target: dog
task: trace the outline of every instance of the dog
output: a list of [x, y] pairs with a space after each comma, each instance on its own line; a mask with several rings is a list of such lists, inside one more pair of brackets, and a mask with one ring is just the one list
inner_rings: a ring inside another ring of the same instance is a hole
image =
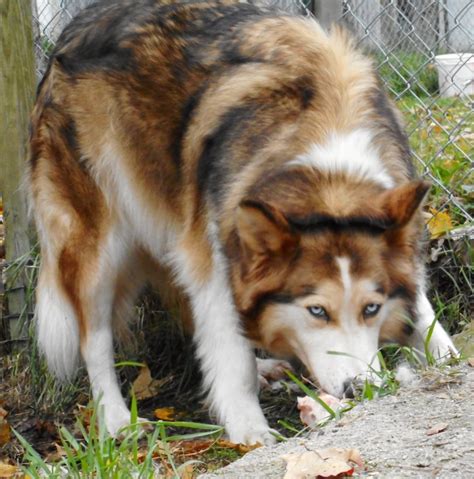
[[298, 357], [325, 392], [342, 397], [355, 377], [364, 377], [380, 368], [377, 353], [381, 342], [394, 341], [421, 349], [431, 326], [430, 351], [438, 360], [456, 352], [448, 335], [437, 322], [427, 297], [422, 257], [423, 222], [421, 208], [430, 185], [416, 177], [400, 115], [385, 93], [371, 60], [357, 50], [348, 35], [337, 27], [327, 34], [315, 20], [232, 0], [182, 3], [154, 0], [104, 1], [86, 8], [61, 34], [39, 89], [32, 119], [28, 183], [42, 254], [37, 293], [37, 340], [50, 368], [60, 379], [73, 376], [81, 356], [88, 371], [93, 397], [103, 406], [106, 428], [115, 436], [131, 417], [118, 385], [113, 360], [114, 333], [124, 330], [140, 288], [163, 267], [172, 270], [173, 284], [183, 292], [192, 313], [195, 344], [210, 407], [232, 442], [270, 444], [275, 440], [259, 405], [255, 347], [280, 358]]

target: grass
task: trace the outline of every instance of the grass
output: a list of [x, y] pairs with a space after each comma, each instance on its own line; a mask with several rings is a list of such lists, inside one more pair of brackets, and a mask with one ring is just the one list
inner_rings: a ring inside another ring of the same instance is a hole
[[[190, 460], [178, 463], [173, 452], [173, 443], [214, 436], [209, 449], [223, 433], [223, 427], [189, 422], [178, 422], [158, 421], [153, 423], [155, 429], [149, 434], [143, 434], [142, 424], [138, 423], [137, 405], [136, 400], [132, 399], [131, 412], [131, 425], [125, 429], [120, 440], [108, 436], [97, 408], [93, 407], [91, 417], [87, 424], [79, 420], [77, 424], [80, 438], [63, 426], [59, 429], [60, 443], [57, 447], [57, 459], [48, 461], [41, 457], [29, 443], [19, 433], [15, 433], [25, 451], [23, 472], [28, 476], [35, 479], [43, 477], [58, 479], [65, 477], [78, 479], [92, 477], [115, 478], [119, 479], [126, 478], [181, 477], [186, 473], [190, 475], [196, 461]], [[169, 427], [193, 429], [199, 432], [168, 435]]]
[[397, 99], [411, 97], [425, 97], [428, 95], [437, 95], [439, 91], [437, 71], [431, 59], [419, 53], [399, 51], [394, 51], [387, 55], [383, 54], [375, 55], [375, 63], [380, 74], [387, 88]]
[[[438, 99], [432, 104], [432, 100], [427, 99], [425, 105], [414, 98], [403, 98], [397, 103], [404, 116], [411, 146], [416, 158], [422, 161], [418, 165], [421, 173], [425, 174], [429, 173], [436, 181], [432, 189], [429, 205], [436, 210], [444, 210], [449, 212], [454, 227], [463, 225], [466, 221], [466, 216], [452, 200], [452, 196], [469, 214], [474, 215], [474, 196], [469, 186], [474, 184], [474, 171], [472, 167], [472, 162], [474, 158], [474, 113], [470, 104], [463, 99]], [[439, 185], [447, 185], [450, 195], [445, 188]]]

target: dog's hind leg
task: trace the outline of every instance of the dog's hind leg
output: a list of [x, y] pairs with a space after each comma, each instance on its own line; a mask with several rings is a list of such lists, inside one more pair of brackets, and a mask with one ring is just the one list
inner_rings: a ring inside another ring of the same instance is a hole
[[[68, 113], [61, 100], [68, 86], [61, 83], [61, 76], [51, 74], [45, 81], [32, 119], [31, 152], [29, 178], [32, 205], [41, 247], [41, 267], [37, 292], [37, 331], [39, 347], [46, 358], [50, 369], [63, 379], [70, 377], [75, 373], [80, 353], [85, 362], [94, 396], [104, 408], [106, 426], [112, 434], [116, 434], [119, 428], [129, 422], [130, 415], [120, 391], [114, 366], [113, 345], [113, 309], [122, 309], [127, 303], [117, 297], [119, 277], [130, 260], [132, 235], [126, 233], [119, 220], [123, 215], [122, 210], [117, 206], [111, 183], [104, 180], [100, 186], [94, 160], [102, 154], [103, 145], [94, 149], [94, 141], [81, 142], [77, 122]], [[89, 149], [86, 155], [83, 147], [86, 142]], [[58, 94], [59, 100], [55, 99], [53, 93]]]
[[123, 302], [124, 298], [117, 298], [117, 284], [127, 251], [125, 242], [115, 228], [111, 228], [96, 242], [85, 236], [85, 231], [69, 235], [65, 240], [56, 260], [49, 258], [46, 250], [41, 271], [37, 295], [38, 299], [38, 335], [40, 347], [45, 354], [50, 368], [63, 378], [70, 376], [74, 371], [79, 348], [87, 369], [94, 399], [100, 404], [108, 431], [113, 435], [117, 434], [120, 428], [128, 424], [130, 420], [130, 413], [121, 394], [116, 375], [113, 350], [113, 308]]
[[106, 427], [110, 434], [116, 436], [122, 427], [127, 426], [130, 422], [130, 412], [125, 403], [118, 384], [114, 361], [113, 318], [118, 312], [124, 313], [133, 302], [135, 289], [124, 290], [123, 285], [124, 270], [129, 263], [129, 257], [131, 253], [124, 238], [117, 229], [113, 228], [108, 233], [105, 241], [98, 253], [94, 274], [87, 279], [87, 283], [82, 289], [82, 302], [87, 320], [87, 330], [81, 340], [81, 351], [90, 380], [93, 396], [103, 410]]

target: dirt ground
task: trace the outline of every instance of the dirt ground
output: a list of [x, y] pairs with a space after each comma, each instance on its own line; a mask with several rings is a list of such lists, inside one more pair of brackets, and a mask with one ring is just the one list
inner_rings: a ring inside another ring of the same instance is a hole
[[[282, 455], [292, 452], [333, 447], [358, 449], [365, 463], [364, 468], [355, 473], [353, 477], [400, 478], [458, 478], [467, 479], [474, 478], [474, 368], [465, 365], [438, 371], [428, 371], [407, 386], [400, 388], [397, 394], [360, 404], [346, 414], [337, 422], [333, 422], [304, 438], [293, 439], [273, 447], [260, 448], [248, 454], [241, 459], [215, 473], [201, 475], [200, 479], [226, 478], [231, 479], [279, 479], [284, 477], [286, 467]], [[426, 434], [431, 427], [442, 424], [446, 429], [432, 435]]]

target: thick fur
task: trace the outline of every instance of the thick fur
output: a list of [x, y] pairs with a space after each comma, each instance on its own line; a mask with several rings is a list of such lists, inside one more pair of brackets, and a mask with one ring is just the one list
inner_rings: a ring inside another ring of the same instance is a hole
[[[52, 370], [62, 377], [71, 376], [81, 354], [89, 373], [94, 395], [104, 407], [107, 427], [114, 435], [130, 418], [119, 390], [113, 366], [113, 331], [122, 329], [139, 290], [149, 278], [171, 270], [173, 284], [188, 301], [197, 348], [212, 409], [234, 442], [272, 442], [272, 437], [258, 403], [254, 345], [280, 356], [298, 356], [327, 391], [342, 396], [347, 381], [377, 365], [375, 357], [380, 340], [420, 343], [435, 316], [425, 296], [420, 250], [422, 223], [419, 207], [429, 186], [415, 178], [407, 141], [397, 112], [385, 95], [371, 62], [354, 48], [343, 31], [324, 32], [314, 20], [233, 1], [182, 4], [155, 0], [103, 1], [84, 10], [62, 33], [40, 88], [32, 119], [29, 184], [42, 250], [42, 261], [38, 293], [38, 340]], [[437, 324], [431, 347], [441, 357], [454, 348], [446, 333]], [[367, 304], [381, 305], [380, 313], [371, 318], [361, 315]], [[315, 316], [315, 307], [323, 308], [327, 316]], [[168, 288], [168, 275], [156, 281]], [[333, 349], [347, 356], [326, 354]]]

